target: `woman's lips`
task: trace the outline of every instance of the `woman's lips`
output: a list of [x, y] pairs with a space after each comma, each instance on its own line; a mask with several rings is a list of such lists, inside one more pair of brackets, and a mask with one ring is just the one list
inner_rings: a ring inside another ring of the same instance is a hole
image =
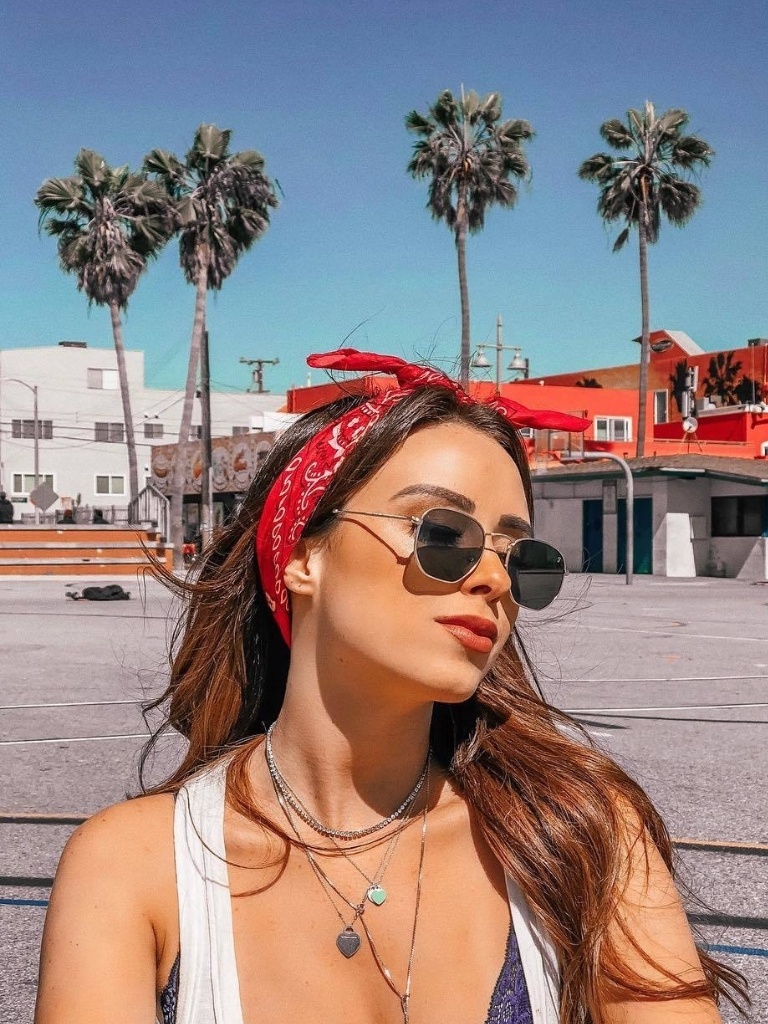
[[473, 631], [467, 627], [456, 623], [444, 622], [439, 623], [457, 638], [462, 645], [471, 650], [482, 653], [490, 653], [493, 648], [493, 640], [488, 636], [481, 635]]

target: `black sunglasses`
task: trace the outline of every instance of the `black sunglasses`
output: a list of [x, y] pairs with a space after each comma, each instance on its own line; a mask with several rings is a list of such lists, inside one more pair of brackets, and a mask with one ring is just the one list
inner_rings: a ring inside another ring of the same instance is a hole
[[530, 538], [513, 539], [505, 534], [487, 533], [479, 522], [467, 514], [447, 508], [431, 508], [418, 517], [341, 509], [334, 509], [332, 514], [339, 516], [347, 514], [408, 521], [416, 526], [413, 553], [422, 572], [429, 578], [443, 582], [457, 583], [465, 579], [475, 570], [483, 555], [486, 537], [501, 538], [506, 542], [506, 549], [494, 548], [510, 577], [512, 598], [519, 606], [535, 610], [546, 608], [560, 592], [566, 570], [563, 555], [554, 547], [542, 541]]

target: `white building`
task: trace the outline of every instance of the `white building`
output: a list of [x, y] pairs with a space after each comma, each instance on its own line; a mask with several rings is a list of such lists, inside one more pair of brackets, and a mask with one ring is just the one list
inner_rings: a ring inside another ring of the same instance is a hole
[[[34, 510], [28, 499], [34, 479], [33, 387], [37, 387], [38, 399], [40, 482], [48, 481], [60, 498], [51, 508], [67, 508], [72, 503], [94, 507], [127, 507], [129, 496], [129, 480], [124, 421], [114, 348], [88, 348], [84, 342], [62, 342], [55, 346], [0, 350], [0, 486], [16, 506], [16, 519]], [[149, 481], [152, 445], [178, 441], [184, 390], [171, 391], [145, 386], [143, 351], [125, 351], [136, 443], [140, 488]], [[285, 395], [211, 391], [212, 437], [275, 429], [276, 413], [285, 403]], [[200, 436], [200, 405], [194, 404], [192, 437]]]

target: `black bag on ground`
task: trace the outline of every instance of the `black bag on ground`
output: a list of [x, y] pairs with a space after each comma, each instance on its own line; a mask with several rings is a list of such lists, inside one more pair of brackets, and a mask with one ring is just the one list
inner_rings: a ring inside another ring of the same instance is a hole
[[126, 591], [118, 584], [112, 584], [104, 586], [89, 586], [84, 588], [78, 599], [96, 601], [126, 600], [130, 598], [130, 593]]

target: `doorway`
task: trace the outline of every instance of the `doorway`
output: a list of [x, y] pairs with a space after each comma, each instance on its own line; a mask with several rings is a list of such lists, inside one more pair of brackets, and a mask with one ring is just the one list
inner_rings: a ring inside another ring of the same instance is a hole
[[[648, 497], [634, 499], [634, 518], [633, 541], [634, 547], [633, 572], [637, 574], [652, 574], [652, 499]], [[617, 546], [617, 572], [622, 573], [626, 572], [626, 518], [627, 514], [626, 499], [621, 498], [617, 504], [617, 527], [618, 531]]]
[[598, 573], [603, 572], [603, 506], [602, 499], [583, 500], [582, 546], [582, 571]]

